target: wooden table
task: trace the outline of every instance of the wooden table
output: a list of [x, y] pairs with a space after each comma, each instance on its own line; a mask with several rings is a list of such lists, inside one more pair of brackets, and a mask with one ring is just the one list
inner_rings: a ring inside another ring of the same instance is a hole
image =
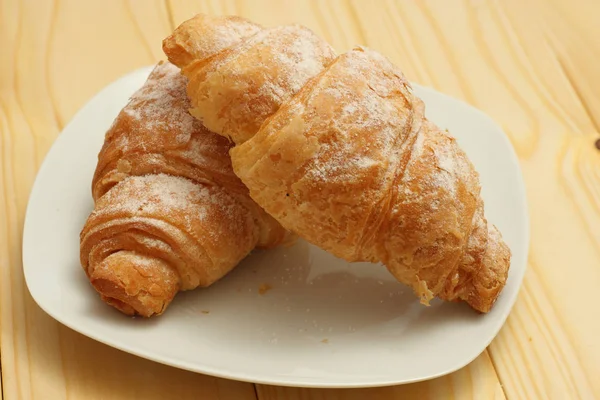
[[[130, 399], [136, 397], [144, 399], [356, 399], [453, 398], [567, 399], [600, 397], [600, 313], [596, 307], [600, 282], [600, 151], [593, 144], [599, 138], [600, 112], [600, 2], [593, 0], [546, 0], [316, 1], [242, 0], [166, 1], [0, 0], [0, 267], [1, 357], [3, 394], [6, 399]], [[23, 220], [29, 192], [39, 166], [56, 136], [82, 104], [103, 86], [123, 74], [163, 58], [160, 42], [176, 25], [197, 12], [241, 15], [266, 25], [299, 22], [315, 30], [341, 51], [360, 43], [381, 51], [402, 67], [409, 78], [462, 99], [484, 110], [503, 126], [518, 153], [526, 181], [532, 232], [529, 266], [520, 296], [504, 328], [486, 351], [468, 366], [450, 375], [426, 382], [389, 388], [357, 390], [310, 390], [253, 385], [198, 375], [153, 363], [99, 344], [55, 322], [36, 306], [28, 293], [23, 278], [20, 249]]]

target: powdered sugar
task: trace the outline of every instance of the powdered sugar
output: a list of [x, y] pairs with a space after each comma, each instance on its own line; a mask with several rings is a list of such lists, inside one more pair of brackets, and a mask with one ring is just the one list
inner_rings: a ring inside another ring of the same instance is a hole
[[[352, 182], [363, 180], [367, 176], [379, 175], [381, 185], [390, 176], [398, 162], [397, 145], [407, 137], [404, 128], [411, 125], [411, 108], [399, 108], [397, 99], [387, 98], [390, 90], [384, 88], [398, 86], [397, 77], [379, 73], [371, 68], [378, 69], [382, 66], [373, 66], [365, 54], [357, 51], [342, 56], [331, 66], [311, 93], [307, 106], [308, 110], [305, 114], [310, 115], [311, 120], [306, 122], [319, 135], [326, 128], [328, 137], [322, 139], [323, 143], [307, 176], [311, 179], [333, 182], [337, 181]], [[323, 127], [316, 124], [328, 125]]]
[[321, 146], [321, 153], [329, 155], [324, 163], [319, 160], [315, 160], [312, 168], [307, 171], [307, 177], [317, 182], [342, 182], [349, 183], [361, 179], [367, 170], [376, 166], [381, 162], [369, 157], [351, 153], [351, 149], [344, 150], [340, 150], [340, 146], [333, 146], [329, 144], [325, 144]]
[[198, 127], [199, 123], [188, 113], [189, 103], [186, 96], [181, 94], [186, 90], [187, 79], [180, 75], [178, 68], [169, 63], [162, 63], [155, 68], [156, 79], [151, 79], [131, 97], [130, 103], [122, 110], [133, 119], [144, 129], [175, 129], [179, 131], [176, 142], [186, 142], [191, 132]]
[[[220, 51], [236, 44], [243, 38], [250, 36], [261, 30], [260, 26], [247, 20], [234, 16], [210, 17], [200, 14], [192, 19], [183, 23], [174, 33], [173, 38], [178, 38], [179, 31], [184, 31], [191, 30], [194, 40], [186, 40], [182, 42], [186, 46], [190, 46], [188, 50], [194, 58], [201, 59], [209, 57]], [[171, 43], [167, 42], [167, 46]]]
[[264, 121], [286, 101], [294, 95], [313, 77], [325, 68], [335, 55], [330, 46], [307, 28], [291, 25], [263, 30], [216, 57], [206, 61], [203, 71], [203, 79], [192, 80], [191, 91], [195, 92], [193, 113], [201, 119], [206, 127], [233, 140], [236, 144], [240, 144], [254, 135]]
[[209, 236], [224, 229], [235, 231], [229, 227], [241, 224], [241, 218], [249, 217], [248, 210], [224, 190], [217, 187], [198, 184], [188, 179], [163, 174], [130, 177], [121, 182], [108, 192], [100, 201], [107, 202], [112, 206], [105, 208], [101, 207], [95, 212], [126, 213], [132, 218], [149, 216], [169, 219], [176, 219], [184, 223], [185, 230], [192, 232], [202, 226], [213, 226], [205, 234]]
[[298, 92], [305, 83], [311, 78], [318, 74], [324, 67], [324, 59], [329, 55], [333, 56], [333, 50], [325, 43], [317, 37], [309, 30], [303, 27], [295, 25], [288, 25], [277, 29], [277, 35], [292, 37], [294, 38], [290, 45], [279, 49], [280, 51], [276, 56], [277, 65], [288, 73], [284, 75], [287, 84], [291, 90], [292, 95]]
[[177, 149], [178, 155], [204, 170], [215, 171], [227, 175], [236, 180], [228, 153], [230, 146], [224, 138], [212, 133], [203, 131], [193, 136], [186, 149]]
[[457, 183], [466, 176], [462, 170], [463, 163], [458, 161], [452, 147], [448, 146], [439, 146], [433, 149], [432, 149], [435, 159], [435, 163], [438, 169], [437, 173], [430, 174], [429, 179], [429, 183], [435, 187], [442, 188], [452, 196], [457, 196]]
[[[151, 214], [163, 211], [180, 210], [188, 208], [188, 204], [193, 197], [197, 197], [200, 187], [189, 180], [184, 178], [175, 177], [163, 174], [151, 175], [131, 177], [121, 182], [107, 193], [101, 201], [113, 204], [121, 211], [127, 212], [131, 214]], [[112, 207], [110, 211], [114, 212], [116, 207]]]
[[156, 258], [137, 253], [133, 252], [123, 252], [128, 256], [132, 257], [133, 263], [137, 269], [144, 269], [148, 270], [155, 269], [157, 265], [157, 260]]
[[[207, 130], [194, 118], [188, 112], [189, 103], [186, 93], [187, 78], [180, 74], [178, 68], [168, 63], [158, 65], [151, 74], [144, 86], [133, 95], [129, 103], [123, 110], [107, 134], [107, 140], [100, 158], [107, 164], [112, 160], [117, 160], [117, 167], [123, 164], [122, 160], [127, 160], [128, 169], [118, 168], [119, 172], [123, 172], [121, 179], [130, 174], [134, 175], [162, 171], [172, 173], [173, 167], [186, 163], [182, 175], [205, 182], [212, 179], [234, 183], [237, 179], [233, 172], [228, 154], [231, 145], [226, 139]], [[105, 176], [111, 173], [106, 171]]]
[[135, 238], [137, 242], [149, 248], [153, 248], [158, 249], [164, 251], [168, 251], [170, 248], [170, 246], [161, 240], [159, 239], [143, 235], [144, 236], [140, 235]]

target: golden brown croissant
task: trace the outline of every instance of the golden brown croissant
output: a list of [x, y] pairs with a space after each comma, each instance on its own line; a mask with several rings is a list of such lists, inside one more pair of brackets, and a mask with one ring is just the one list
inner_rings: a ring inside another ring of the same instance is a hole
[[182, 60], [177, 58], [174, 45], [193, 49], [193, 32], [213, 31], [221, 22], [204, 18], [188, 20], [163, 42], [164, 51], [189, 79], [187, 92], [192, 104], [191, 112], [209, 129], [233, 140], [237, 146], [230, 151], [235, 172], [249, 188], [252, 198], [288, 229], [316, 245], [349, 261], [383, 262], [398, 280], [411, 286], [425, 304], [434, 297], [452, 301], [463, 300], [480, 312], [489, 312], [505, 284], [510, 261], [510, 251], [495, 228], [484, 217], [478, 175], [464, 153], [451, 136], [426, 119], [422, 101], [416, 97], [401, 71], [380, 54], [364, 48], [358, 48], [336, 57], [328, 44], [307, 29], [296, 25], [265, 29], [209, 57], [199, 53]]
[[247, 189], [233, 173], [228, 153], [230, 145], [226, 139], [208, 131], [187, 112], [189, 102], [185, 94], [186, 79], [171, 63], [161, 63], [155, 68], [142, 88], [132, 96], [129, 103], [120, 113], [107, 133], [94, 176], [92, 186], [95, 208], [82, 230], [80, 251], [81, 263], [91, 282], [105, 302], [130, 315], [138, 314], [147, 317], [162, 313], [178, 291], [208, 286], [225, 275], [256, 246], [267, 247], [275, 246], [286, 238], [285, 230], [250, 199]]

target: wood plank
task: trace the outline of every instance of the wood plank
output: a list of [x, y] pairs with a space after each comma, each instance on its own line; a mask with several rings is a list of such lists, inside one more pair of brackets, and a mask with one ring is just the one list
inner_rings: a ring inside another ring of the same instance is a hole
[[[587, 93], [578, 87], [586, 84], [590, 73], [581, 69], [569, 71], [569, 66], [580, 66], [582, 58], [591, 69], [594, 51], [579, 59], [574, 55], [583, 53], [583, 47], [573, 48], [570, 44], [579, 37], [589, 38], [582, 43], [593, 43], [594, 19], [586, 15], [584, 25], [565, 38], [555, 31], [563, 42], [549, 42], [549, 33], [566, 12], [569, 20], [561, 29], [565, 32], [577, 24], [579, 10], [594, 15], [590, 1], [581, 9], [566, 7], [566, 2], [553, 0], [543, 13], [538, 12], [541, 2], [429, 1], [424, 2], [390, 1], [367, 2], [355, 0], [348, 2], [311, 2], [311, 8], [300, 5], [275, 7], [264, 13], [250, 1], [224, 2], [170, 2], [177, 23], [196, 12], [233, 13], [256, 19], [267, 25], [293, 21], [305, 24], [334, 42], [338, 51], [357, 41], [381, 51], [402, 67], [409, 78], [460, 98], [487, 112], [505, 129], [520, 159], [527, 186], [532, 228], [531, 259], [522, 294], [506, 325], [489, 350], [508, 398], [588, 398], [600, 395], [600, 382], [592, 378], [599, 374], [600, 352], [597, 337], [600, 332], [600, 320], [590, 317], [590, 308], [583, 305], [594, 304], [595, 289], [600, 281], [600, 173], [598, 153], [592, 144], [597, 137], [596, 122], [590, 113], [597, 115], [594, 97], [598, 92], [593, 83]], [[294, 398], [311, 392], [291, 389], [262, 389], [258, 391], [274, 398]], [[337, 398], [338, 391], [317, 392], [324, 398]], [[349, 15], [358, 15], [351, 30], [345, 28]], [[569, 52], [559, 53], [556, 43], [562, 43]]]
[[4, 55], [0, 63], [0, 213], [0, 307], [3, 391], [6, 398], [81, 399], [131, 399], [198, 398], [199, 394], [208, 399], [256, 399], [253, 385], [209, 377], [174, 369], [121, 352], [87, 338], [57, 323], [38, 308], [29, 295], [23, 279], [21, 260], [21, 237], [24, 214], [29, 192], [39, 164], [62, 127], [85, 101], [102, 87], [122, 74], [164, 58], [160, 49], [160, 41], [171, 29], [164, 1], [141, 2], [111, 1], [94, 3], [67, 0], [59, 2], [0, 2], [0, 43]]
[[583, 105], [594, 122], [596, 131], [600, 131], [600, 77], [598, 73], [597, 61], [600, 57], [600, 36], [597, 32], [598, 19], [600, 18], [600, 2], [581, 0], [567, 2], [559, 0], [552, 0], [546, 1], [536, 0], [536, 7], [540, 12], [545, 24], [545, 35], [563, 69], [565, 74], [576, 91]]
[[347, 7], [347, 1], [343, 0], [313, 1], [275, 1], [271, 0], [217, 1], [203, 1], [169, 0], [168, 2], [175, 26], [198, 13], [205, 13], [211, 15], [239, 15], [252, 20], [265, 26], [271, 26], [295, 23], [301, 23], [308, 27], [327, 40], [336, 50], [340, 52], [353, 47], [361, 42], [361, 33], [357, 24], [351, 8]]
[[[347, 1], [295, 2], [273, 2], [268, 0], [224, 1], [192, 1], [170, 0], [169, 5], [175, 26], [199, 12], [216, 15], [236, 14], [268, 26], [286, 23], [300, 23], [312, 29], [331, 43], [340, 53], [361, 43], [376, 48], [380, 45], [393, 45], [398, 42], [391, 39], [389, 28], [395, 27], [398, 16], [394, 15], [388, 21], [389, 11], [384, 7], [374, 7], [368, 2], [357, 1], [351, 4]], [[448, 377], [437, 379], [431, 382], [385, 389], [369, 389], [361, 391], [327, 391], [257, 386], [258, 397], [270, 399], [321, 398], [325, 399], [332, 398], [363, 398], [377, 396], [373, 398], [399, 398], [412, 394], [425, 398], [430, 392], [433, 399], [436, 393], [454, 393], [460, 398], [488, 398], [502, 394], [497, 376], [487, 354], [483, 353], [474, 364]], [[394, 52], [383, 52], [393, 58]], [[381, 29], [383, 20], [388, 25]], [[477, 377], [472, 376], [476, 369]], [[270, 10], [265, 14], [264, 9]]]
[[[591, 378], [598, 374], [600, 351], [596, 340], [600, 327], [597, 319], [589, 320], [590, 310], [583, 304], [593, 304], [596, 285], [600, 282], [600, 255], [598, 251], [600, 198], [596, 194], [599, 182], [597, 151], [593, 148], [594, 126], [551, 49], [546, 45], [542, 22], [535, 19], [536, 9], [520, 1], [496, 2], [453, 2], [453, 7], [441, 7], [437, 1], [423, 2], [389, 2], [385, 14], [396, 23], [386, 36], [402, 37], [401, 46], [389, 41], [374, 42], [373, 46], [386, 46], [383, 53], [394, 54], [409, 76], [462, 99], [484, 110], [503, 126], [519, 155], [526, 181], [530, 208], [532, 236], [530, 265], [521, 296], [505, 327], [489, 349], [507, 398], [589, 398], [600, 393], [600, 385]], [[366, 5], [359, 10], [366, 25], [383, 31], [377, 36], [384, 37], [386, 25], [377, 23], [384, 15], [372, 15]], [[356, 6], [365, 4], [356, 0]]]
[[493, 367], [488, 356], [484, 353], [467, 366], [452, 374], [431, 380], [412, 384], [378, 388], [358, 389], [314, 389], [290, 388], [262, 385], [257, 385], [257, 392], [259, 400], [325, 400], [329, 399], [342, 400], [358, 400], [362, 399], [383, 400], [417, 399], [421, 400], [438, 399], [479, 399], [500, 400], [505, 398], [502, 388], [494, 373]]
[[[589, 321], [589, 309], [580, 305], [593, 303], [594, 288], [598, 282], [600, 257], [597, 251], [598, 217], [598, 197], [565, 191], [565, 186], [579, 193], [587, 186], [598, 188], [598, 175], [587, 174], [585, 183], [573, 170], [596, 171], [598, 159], [589, 136], [593, 125], [551, 50], [545, 43], [540, 23], [533, 18], [535, 11], [521, 2], [488, 3], [474, 1], [475, 7], [440, 7], [433, 2], [397, 4], [397, 21], [408, 15], [401, 24], [404, 39], [411, 38], [415, 55], [404, 54], [400, 59], [408, 61], [406, 70], [419, 81], [424, 77], [430, 79], [429, 83], [486, 111], [502, 124], [519, 155], [527, 185], [532, 223], [532, 237], [530, 269], [519, 301], [507, 324], [489, 349], [508, 398], [542, 398], [546, 396], [567, 398], [588, 397], [599, 392], [598, 384], [591, 379], [598, 371], [600, 353], [595, 338], [600, 330], [597, 320]], [[418, 70], [425, 64], [430, 66], [426, 76], [419, 75]], [[536, 299], [535, 307], [525, 307], [527, 297]], [[553, 336], [543, 336], [541, 332], [553, 332]], [[563, 272], [566, 265], [570, 267], [570, 273]], [[582, 283], [582, 275], [590, 280]], [[394, 5], [387, 12], [394, 13]], [[520, 376], [513, 372], [521, 369]]]
[[[521, 296], [505, 327], [488, 351], [508, 398], [600, 398], [600, 381], [592, 379], [600, 373], [599, 323], [589, 312], [600, 277], [600, 160], [592, 142], [598, 137], [600, 82], [596, 73], [599, 36], [594, 34], [599, 4], [580, 0], [575, 7], [563, 0], [486, 2], [482, 0], [380, 1], [323, 1], [227, 0], [131, 2], [28, 2], [0, 2], [0, 42], [5, 56], [0, 61], [0, 213], [6, 218], [0, 218], [0, 314], [3, 386], [7, 398], [131, 398], [196, 397], [201, 392], [204, 398], [254, 398], [253, 386], [196, 375], [151, 363], [100, 345], [57, 324], [36, 307], [26, 291], [21, 271], [20, 241], [24, 208], [38, 165], [61, 128], [86, 99], [117, 76], [161, 58], [160, 41], [171, 25], [200, 12], [243, 15], [266, 25], [300, 22], [315, 30], [342, 51], [360, 42], [381, 51], [401, 66], [409, 78], [454, 95], [486, 111], [503, 126], [519, 155], [527, 184], [532, 233], [530, 264]], [[452, 375], [428, 382], [390, 388], [351, 391], [306, 390], [257, 386], [261, 398], [363, 398], [446, 397], [450, 393], [459, 398], [503, 396], [489, 356], [485, 353], [470, 365]], [[95, 370], [105, 364], [110, 372]]]

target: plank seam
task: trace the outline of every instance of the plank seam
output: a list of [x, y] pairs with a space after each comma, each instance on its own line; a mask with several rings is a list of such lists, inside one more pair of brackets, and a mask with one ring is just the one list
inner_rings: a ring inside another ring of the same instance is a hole
[[505, 390], [504, 391], [504, 386], [500, 378], [496, 364], [493, 357], [492, 358], [492, 353], [488, 347], [485, 351], [489, 359], [491, 364], [498, 383], [505, 399], [508, 399], [508, 397]]

